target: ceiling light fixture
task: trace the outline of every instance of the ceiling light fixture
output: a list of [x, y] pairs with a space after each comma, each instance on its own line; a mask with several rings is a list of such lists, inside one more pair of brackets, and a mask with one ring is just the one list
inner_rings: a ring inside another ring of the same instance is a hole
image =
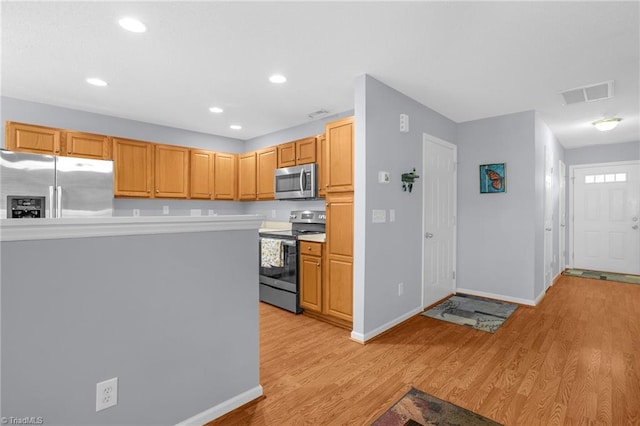
[[600, 131], [608, 131], [614, 129], [619, 123], [622, 119], [620, 118], [614, 117], [616, 118], [604, 118], [593, 122], [592, 125], [597, 129]]
[[287, 80], [288, 79], [284, 76], [280, 74], [274, 74], [269, 77], [269, 81], [275, 84], [281, 84], [286, 82]]
[[107, 82], [101, 79], [97, 78], [88, 78], [87, 77], [86, 82], [94, 86], [102, 87], [107, 86]]
[[218, 107], [213, 107], [209, 108], [209, 111], [213, 113], [222, 113], [224, 110], [222, 108]]
[[146, 26], [140, 21], [134, 18], [130, 17], [125, 17], [118, 20], [119, 25], [126, 30], [136, 33], [142, 33], [146, 31]]
[[230, 125], [230, 128], [234, 130], [241, 130], [243, 126], [237, 125], [233, 124], [235, 125]]

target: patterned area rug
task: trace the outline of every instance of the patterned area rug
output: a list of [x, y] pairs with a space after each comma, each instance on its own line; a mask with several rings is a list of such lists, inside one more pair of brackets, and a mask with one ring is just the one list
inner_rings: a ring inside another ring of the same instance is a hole
[[492, 333], [495, 333], [508, 317], [517, 309], [517, 305], [503, 302], [485, 299], [467, 295], [456, 295], [427, 311], [421, 314], [424, 316], [449, 322]]
[[496, 425], [500, 426], [500, 424], [482, 416], [416, 389], [412, 388], [405, 396], [392, 407], [380, 416], [371, 426], [415, 426], [419, 425], [438, 426], [444, 426], [463, 425], [467, 426]]
[[578, 277], [596, 279], [620, 282], [634, 284], [640, 284], [640, 276], [637, 275], [621, 274], [607, 272], [595, 271], [576, 269], [568, 269], [562, 272], [563, 275], [574, 276]]

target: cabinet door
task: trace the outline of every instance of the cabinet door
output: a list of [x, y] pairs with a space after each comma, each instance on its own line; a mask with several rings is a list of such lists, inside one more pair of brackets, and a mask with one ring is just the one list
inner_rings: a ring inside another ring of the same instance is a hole
[[7, 122], [5, 129], [5, 145], [8, 150], [41, 154], [58, 155], [61, 153], [61, 131], [58, 129], [18, 123]]
[[306, 309], [318, 312], [322, 312], [322, 262], [320, 257], [301, 254], [300, 257], [300, 305]]
[[257, 199], [262, 200], [271, 200], [275, 199], [274, 180], [274, 171], [277, 167], [277, 147], [270, 147], [257, 151]]
[[316, 163], [316, 137], [310, 137], [297, 141], [296, 142], [296, 164], [300, 165], [303, 164]]
[[163, 145], [155, 145], [155, 197], [162, 198], [186, 198], [188, 194], [189, 168], [189, 152], [188, 148], [175, 146]]
[[326, 214], [327, 218], [326, 223], [327, 244], [328, 254], [353, 257], [353, 193], [346, 193], [337, 195], [328, 196], [327, 201]]
[[153, 198], [151, 191], [153, 177], [152, 173], [153, 161], [153, 145], [145, 142], [114, 138], [113, 142], [114, 174], [114, 191], [116, 196], [140, 197]]
[[111, 149], [111, 139], [107, 136], [87, 133], [75, 132], [66, 132], [64, 139], [64, 154], [68, 156], [96, 159], [106, 159], [108, 160], [112, 158]]
[[327, 268], [328, 276], [325, 287], [325, 308], [324, 313], [347, 321], [352, 321], [353, 315], [353, 264], [352, 259], [329, 255], [327, 260], [328, 264]]
[[326, 158], [325, 156], [326, 165], [324, 169], [327, 172], [325, 178], [327, 192], [351, 192], [354, 190], [353, 179], [353, 117], [326, 124]]
[[296, 165], [296, 146], [294, 141], [289, 143], [283, 144], [277, 146], [278, 154], [278, 168], [289, 167]]
[[317, 168], [318, 195], [320, 197], [326, 197], [326, 172], [325, 168], [326, 166], [325, 155], [326, 143], [326, 139], [324, 135], [317, 136], [316, 147], [316, 161], [318, 165]]
[[238, 195], [240, 200], [256, 200], [256, 152], [251, 152], [239, 155], [238, 164], [239, 171], [238, 176]]
[[236, 195], [236, 167], [237, 157], [235, 154], [219, 153], [215, 153], [214, 180], [214, 199], [231, 200], [235, 199]]
[[214, 167], [215, 153], [210, 151], [200, 150], [190, 150], [190, 198], [195, 199], [213, 199], [214, 181]]

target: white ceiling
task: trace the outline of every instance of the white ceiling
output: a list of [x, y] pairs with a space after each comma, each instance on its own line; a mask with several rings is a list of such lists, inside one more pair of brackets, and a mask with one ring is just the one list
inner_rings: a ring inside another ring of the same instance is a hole
[[[460, 122], [535, 109], [566, 148], [640, 140], [639, 81], [640, 33], [639, 2], [296, 2], [2, 2], [2, 95], [246, 140], [309, 121], [307, 114], [323, 108], [334, 114], [354, 108], [353, 78], [367, 73], [455, 121]], [[615, 79], [615, 96], [611, 99], [585, 104], [563, 106], [559, 91]], [[143, 34], [128, 33], [117, 26], [117, 19], [130, 14], [145, 22], [149, 30]], [[614, 115], [624, 119], [614, 131], [600, 133], [588, 123], [606, 115]], [[276, 71], [287, 75], [288, 82], [278, 87], [268, 82], [267, 77]], [[104, 88], [88, 86], [85, 78], [98, 75], [110, 84]], [[215, 115], [207, 110], [214, 105], [225, 108], [224, 114]], [[228, 129], [233, 122], [244, 126], [239, 132]]]

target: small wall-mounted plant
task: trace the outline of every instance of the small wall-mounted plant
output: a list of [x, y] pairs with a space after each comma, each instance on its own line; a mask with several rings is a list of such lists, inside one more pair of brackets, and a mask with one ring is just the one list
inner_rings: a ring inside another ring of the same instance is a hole
[[416, 170], [417, 169], [413, 168], [412, 172], [406, 173], [402, 173], [401, 178], [403, 191], [407, 191], [412, 192], [413, 182], [414, 184], [415, 179], [417, 179], [420, 177], [416, 174]]

